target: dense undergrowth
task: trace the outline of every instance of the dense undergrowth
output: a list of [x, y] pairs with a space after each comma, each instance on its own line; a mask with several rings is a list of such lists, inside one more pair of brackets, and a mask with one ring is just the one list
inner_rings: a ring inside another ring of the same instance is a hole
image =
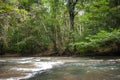
[[[77, 53], [85, 55], [119, 55], [120, 51], [120, 30], [118, 29], [119, 30], [108, 31], [102, 30], [95, 35], [90, 35], [84, 38], [86, 39], [83, 41], [77, 42], [73, 44], [70, 44], [72, 49], [76, 44], [77, 49]], [[85, 53], [87, 54], [84, 54]]]

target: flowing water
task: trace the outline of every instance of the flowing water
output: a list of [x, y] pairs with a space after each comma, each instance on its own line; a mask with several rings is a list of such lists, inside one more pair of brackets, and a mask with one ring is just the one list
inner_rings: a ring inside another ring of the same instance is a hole
[[61, 57], [30, 57], [28, 58], [22, 57], [20, 58], [0, 58], [0, 80], [120, 80], [120, 60], [119, 56], [118, 58], [83, 58]]

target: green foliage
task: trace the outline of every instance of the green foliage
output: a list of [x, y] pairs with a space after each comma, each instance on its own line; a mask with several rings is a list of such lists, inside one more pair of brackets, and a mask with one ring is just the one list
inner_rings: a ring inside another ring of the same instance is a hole
[[100, 51], [102, 48], [107, 49], [105, 48], [111, 46], [115, 48], [118, 47], [119, 42], [120, 38], [120, 31], [118, 30], [120, 26], [120, 1], [114, 0], [75, 0], [77, 1], [72, 0], [70, 0], [74, 2], [72, 3], [68, 0], [0, 0], [0, 39], [3, 41], [0, 41], [0, 46], [3, 45], [5, 46], [0, 49], [8, 53], [8, 52], [13, 53], [20, 53], [24, 55], [32, 53], [39, 53], [48, 50], [53, 53], [56, 53], [61, 55], [63, 52], [68, 54], [74, 51], [80, 53]]
[[100, 30], [103, 29], [109, 30], [109, 28], [119, 28], [120, 24], [119, 23], [120, 18], [119, 17], [120, 12], [118, 11], [120, 11], [119, 6], [111, 8], [109, 5], [110, 3], [111, 2], [106, 0], [102, 0], [98, 1], [94, 0], [90, 2], [84, 4], [84, 13], [81, 17], [80, 19], [79, 17], [79, 22], [81, 23], [81, 27], [82, 25], [85, 29], [84, 33], [85, 32], [86, 34], [90, 34], [88, 32], [95, 34], [96, 33]]
[[0, 12], [3, 13], [7, 11], [13, 11], [15, 9], [13, 7], [7, 4], [1, 3], [0, 4]]
[[104, 31], [106, 30], [102, 30], [95, 35], [90, 35], [84, 38], [86, 39], [86, 40], [79, 42], [73, 43], [75, 44], [69, 44], [72, 46], [76, 45], [78, 50], [79, 50], [80, 53], [86, 52], [90, 53], [88, 52], [94, 52], [98, 50], [103, 47], [106, 48], [104, 47], [108, 47], [108, 48], [113, 46], [110, 45], [114, 45], [119, 46], [120, 42], [120, 30], [113, 30], [112, 32]]

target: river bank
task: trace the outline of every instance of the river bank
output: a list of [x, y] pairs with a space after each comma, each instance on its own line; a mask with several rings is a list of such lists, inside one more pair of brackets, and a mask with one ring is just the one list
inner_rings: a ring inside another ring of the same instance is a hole
[[110, 57], [115, 56], [120, 56], [120, 54], [118, 53], [113, 54], [115, 53], [85, 53], [88, 55], [78, 54], [73, 54], [69, 53], [61, 54], [56, 54], [48, 52], [41, 52], [43, 53], [38, 53], [30, 54], [26, 53], [28, 54], [14, 53], [5, 53], [4, 55], [0, 55], [0, 57], [97, 57], [97, 56], [101, 57], [104, 56], [102, 57], [106, 56]]

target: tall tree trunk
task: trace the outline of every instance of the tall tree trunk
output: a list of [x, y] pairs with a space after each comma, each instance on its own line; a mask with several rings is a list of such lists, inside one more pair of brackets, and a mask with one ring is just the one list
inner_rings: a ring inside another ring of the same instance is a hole
[[78, 1], [79, 0], [68, 0], [68, 9], [70, 21], [70, 26], [73, 31], [74, 31], [74, 23], [75, 11], [75, 7]]
[[[70, 22], [70, 29], [73, 33], [75, 30], [74, 24], [75, 12], [75, 7], [78, 1], [79, 0], [68, 0], [68, 9]], [[76, 50], [76, 46], [75, 44], [73, 52], [77, 51]], [[69, 45], [67, 46], [66, 50], [67, 48], [70, 53], [71, 53], [69, 49]], [[73, 38], [73, 42], [75, 42], [75, 38], [73, 36], [72, 40]], [[71, 33], [69, 33], [70, 35], [70, 37], [72, 37]], [[69, 38], [68, 44], [69, 44], [70, 40]]]

